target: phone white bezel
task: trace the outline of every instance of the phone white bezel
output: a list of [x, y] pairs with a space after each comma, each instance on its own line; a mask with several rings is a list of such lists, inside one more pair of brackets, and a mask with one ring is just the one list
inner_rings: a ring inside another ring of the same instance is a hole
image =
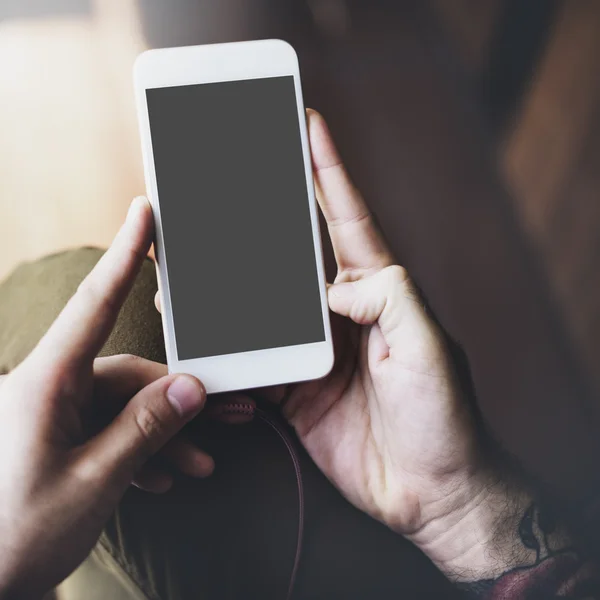
[[[169, 372], [190, 373], [202, 380], [208, 393], [214, 393], [322, 378], [330, 372], [334, 359], [317, 205], [315, 197], [310, 149], [297, 55], [289, 44], [280, 40], [256, 41], [150, 50], [140, 55], [136, 61], [134, 69], [136, 100], [140, 129], [147, 194], [153, 208], [156, 230], [155, 244], [164, 334]], [[186, 360], [178, 358], [169, 286], [168, 270], [165, 257], [156, 177], [146, 94], [146, 89], [272, 77], [293, 76], [294, 80], [306, 178], [325, 334], [325, 341], [314, 343]]]

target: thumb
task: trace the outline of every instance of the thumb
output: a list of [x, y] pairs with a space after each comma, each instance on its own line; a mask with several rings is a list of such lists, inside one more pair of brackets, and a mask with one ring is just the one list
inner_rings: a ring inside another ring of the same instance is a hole
[[422, 306], [418, 301], [418, 295], [405, 269], [397, 265], [393, 265], [382, 269], [375, 274], [356, 281], [333, 284], [328, 288], [328, 298], [330, 309], [337, 314], [347, 317], [358, 324], [364, 325], [373, 324], [377, 322], [389, 347], [394, 347], [400, 324], [407, 316], [425, 316]]
[[125, 489], [145, 462], [173, 437], [187, 423], [203, 408], [206, 398], [206, 392], [201, 382], [190, 375], [169, 375], [150, 384], [133, 397], [115, 420], [89, 443], [83, 458], [84, 463], [88, 461], [91, 468], [102, 474], [104, 480], [118, 483]]

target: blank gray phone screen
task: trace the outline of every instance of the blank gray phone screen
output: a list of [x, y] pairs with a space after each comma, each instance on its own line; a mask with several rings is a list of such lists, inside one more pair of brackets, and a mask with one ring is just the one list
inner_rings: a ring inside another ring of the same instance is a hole
[[177, 351], [180, 360], [325, 341], [325, 337], [294, 84], [293, 76], [278, 77], [152, 89], [146, 91]]

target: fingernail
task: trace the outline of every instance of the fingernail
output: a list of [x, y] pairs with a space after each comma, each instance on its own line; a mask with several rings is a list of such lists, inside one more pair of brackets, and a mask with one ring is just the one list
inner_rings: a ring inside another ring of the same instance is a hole
[[329, 287], [329, 292], [335, 296], [340, 298], [344, 298], [349, 296], [355, 292], [355, 287], [353, 283], [341, 283], [339, 284], [334, 284]]
[[188, 417], [194, 415], [202, 408], [205, 397], [204, 391], [200, 383], [196, 380], [188, 376], [179, 376], [169, 387], [166, 395], [169, 402], [182, 417]]
[[127, 221], [128, 221], [136, 217], [140, 210], [144, 207], [147, 202], [146, 198], [142, 196], [139, 196], [134, 198], [129, 208], [127, 215]]

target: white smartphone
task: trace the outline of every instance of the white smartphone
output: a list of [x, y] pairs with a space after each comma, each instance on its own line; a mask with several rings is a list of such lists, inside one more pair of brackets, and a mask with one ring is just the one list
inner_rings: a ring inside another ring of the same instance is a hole
[[280, 40], [259, 41], [153, 50], [141, 54], [135, 63], [134, 74], [147, 191], [154, 213], [156, 228], [156, 252], [163, 323], [169, 371], [191, 373], [201, 379], [209, 393], [321, 378], [330, 372], [334, 358], [305, 110], [302, 97], [298, 59], [292, 46]]

